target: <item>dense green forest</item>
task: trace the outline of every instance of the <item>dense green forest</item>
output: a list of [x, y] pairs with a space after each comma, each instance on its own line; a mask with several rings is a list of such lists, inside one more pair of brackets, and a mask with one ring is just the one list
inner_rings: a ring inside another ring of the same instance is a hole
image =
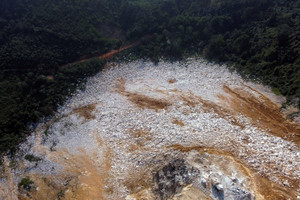
[[260, 81], [273, 87], [276, 92], [287, 96], [289, 100], [296, 100], [299, 104], [300, 92], [300, 0], [214, 0], [97, 0], [0, 0], [0, 110], [0, 152], [16, 149], [18, 143], [23, 140], [35, 123], [50, 116], [78, 87], [84, 83], [85, 78], [98, 72], [106, 62], [95, 58], [85, 63], [63, 66], [69, 63], [87, 57], [104, 53], [141, 38], [147, 35], [152, 35], [151, 40], [131, 50], [136, 58], [149, 58], [156, 62], [162, 57], [171, 60], [179, 59], [193, 55], [199, 55], [216, 62], [227, 63], [234, 66], [241, 74]]

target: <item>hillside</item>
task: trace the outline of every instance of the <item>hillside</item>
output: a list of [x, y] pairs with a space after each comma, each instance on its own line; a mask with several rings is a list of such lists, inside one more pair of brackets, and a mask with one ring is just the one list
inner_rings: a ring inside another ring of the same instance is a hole
[[157, 200], [256, 200], [299, 200], [300, 196], [300, 123], [300, 0], [98, 0], [0, 0], [0, 190], [0, 199], [15, 200]]
[[0, 151], [16, 150], [17, 144], [25, 138], [39, 121], [47, 120], [79, 86], [84, 84], [85, 78], [96, 73], [103, 68], [104, 62], [96, 59], [87, 63], [82, 63], [64, 68], [59, 67], [93, 55], [98, 55], [140, 39], [146, 35], [152, 35], [153, 39], [149, 42], [131, 50], [133, 58], [149, 58], [155, 62], [163, 57], [169, 60], [177, 60], [192, 55], [201, 55], [206, 58], [214, 61], [233, 65], [244, 77], [259, 80], [264, 84], [270, 85], [276, 93], [286, 95], [289, 101], [299, 105], [300, 89], [300, 48], [299, 44], [300, 19], [300, 0], [285, 1], [281, 0], [259, 0], [241, 1], [229, 0], [221, 1], [199, 0], [168, 0], [164, 1], [156, 0], [124, 0], [106, 1], [102, 0], [60, 1], [37, 0], [33, 1], [15, 0], [1, 0], [0, 5], [0, 78], [0, 105], [1, 109], [0, 120]]
[[21, 146], [14, 160], [6, 163], [0, 181], [0, 198], [9, 199], [31, 199], [35, 200], [52, 199], [70, 200], [103, 199], [107, 200], [126, 199], [134, 200], [199, 199], [221, 200], [242, 199], [274, 200], [287, 199], [296, 200], [299, 196], [300, 156], [299, 152], [300, 136], [300, 125], [286, 120], [280, 112], [280, 100], [269, 88], [242, 79], [237, 73], [229, 71], [227, 67], [209, 63], [202, 59], [191, 58], [184, 62], [160, 62], [156, 65], [150, 62], [140, 60], [123, 63], [109, 63], [103, 71], [87, 80], [86, 89], [78, 92], [63, 106], [51, 121], [40, 124]]

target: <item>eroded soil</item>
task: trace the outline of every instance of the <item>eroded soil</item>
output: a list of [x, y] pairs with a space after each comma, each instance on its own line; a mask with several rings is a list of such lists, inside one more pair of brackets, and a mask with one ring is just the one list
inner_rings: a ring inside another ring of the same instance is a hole
[[[72, 199], [76, 200], [93, 199], [153, 199], [157, 198], [153, 192], [153, 178], [156, 173], [175, 159], [183, 159], [200, 172], [191, 175], [193, 180], [174, 195], [171, 199], [218, 199], [213, 194], [214, 178], [216, 174], [224, 187], [225, 198], [232, 195], [230, 186], [232, 182], [256, 199], [296, 199], [300, 194], [300, 153], [299, 149], [300, 135], [300, 125], [288, 120], [280, 111], [280, 106], [264, 92], [267, 88], [262, 91], [253, 84], [242, 80], [237, 74], [229, 72], [226, 67], [209, 64], [202, 60], [191, 59], [184, 63], [172, 63], [162, 62], [155, 66], [151, 63], [139, 61], [110, 66], [102, 73], [89, 80], [85, 91], [79, 93], [65, 105], [53, 120], [45, 124], [41, 124], [21, 147], [16, 166], [9, 168], [9, 161], [3, 167], [0, 185], [0, 197], [7, 199]], [[29, 191], [17, 187], [23, 177], [28, 177], [35, 182]], [[43, 160], [35, 162], [30, 162], [23, 159], [26, 154], [33, 154]], [[209, 187], [203, 188], [197, 178], [207, 180]]]

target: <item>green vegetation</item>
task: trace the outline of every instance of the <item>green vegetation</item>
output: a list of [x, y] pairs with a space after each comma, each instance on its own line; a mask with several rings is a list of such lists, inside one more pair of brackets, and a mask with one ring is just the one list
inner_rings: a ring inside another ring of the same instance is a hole
[[26, 177], [25, 179], [24, 177], [18, 185], [19, 188], [22, 188], [29, 191], [33, 187], [34, 183], [29, 177]]
[[59, 200], [60, 200], [61, 198], [62, 200], [65, 195], [65, 190], [60, 190], [57, 196]]
[[0, 114], [0, 152], [16, 150], [17, 144], [23, 140], [37, 122], [47, 119], [78, 87], [83, 85], [85, 78], [94, 74], [101, 70], [105, 62], [97, 59], [82, 63], [64, 66], [69, 63], [95, 55], [99, 55], [148, 35], [152, 35], [151, 40], [130, 51], [134, 53], [134, 58], [149, 58], [156, 62], [162, 57], [172, 60], [179, 59], [192, 55], [200, 55], [217, 62], [232, 64], [243, 76], [258, 80], [275, 88], [274, 93], [286, 95], [291, 100], [300, 96], [300, 0], [225, 0], [221, 1], [199, 0], [117, 0], [110, 1], [102, 0], [51, 0], [1, 0], [0, 5]]
[[271, 88], [273, 93], [277, 95], [282, 95], [278, 88], [275, 88], [273, 87]]
[[17, 161], [13, 160], [11, 161], [10, 161], [8, 166], [9, 168], [14, 169], [16, 168], [18, 164]]
[[24, 159], [29, 161], [32, 162], [37, 162], [41, 160], [41, 158], [37, 157], [32, 154], [27, 154], [27, 156], [26, 154], [24, 158], [26, 158]]

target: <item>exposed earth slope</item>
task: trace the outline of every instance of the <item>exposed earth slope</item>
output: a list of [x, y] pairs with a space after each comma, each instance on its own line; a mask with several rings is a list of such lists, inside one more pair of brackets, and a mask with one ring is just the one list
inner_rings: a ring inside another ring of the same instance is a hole
[[[192, 58], [183, 63], [173, 63], [161, 62], [156, 65], [150, 62], [137, 61], [126, 63], [110, 63], [103, 72], [89, 79], [85, 91], [80, 91], [62, 107], [53, 120], [45, 124], [41, 124], [22, 146], [19, 156], [20, 160], [12, 170], [6, 167], [0, 181], [2, 197], [8, 199], [51, 199], [188, 199], [298, 199], [300, 195], [300, 178], [299, 124], [288, 122], [280, 112], [279, 105], [282, 99], [272, 94], [268, 88], [242, 80], [238, 74], [229, 71], [226, 67], [208, 63], [201, 59]], [[30, 191], [16, 188], [16, 184], [27, 175], [33, 182]], [[31, 154], [42, 159], [35, 161], [22, 161], [24, 156]]]

